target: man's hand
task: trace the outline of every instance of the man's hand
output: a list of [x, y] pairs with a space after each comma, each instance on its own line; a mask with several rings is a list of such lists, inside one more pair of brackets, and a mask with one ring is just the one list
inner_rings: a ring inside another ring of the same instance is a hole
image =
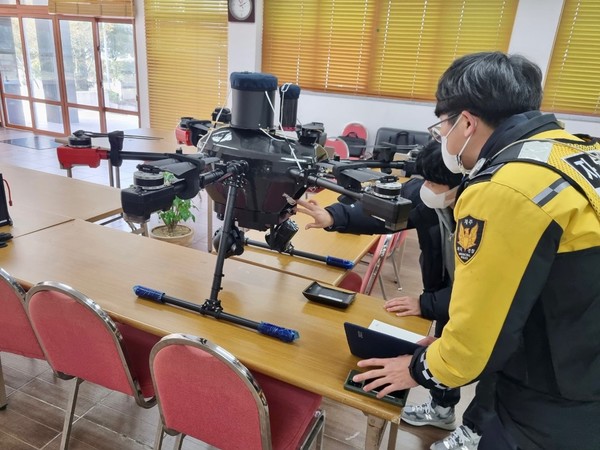
[[436, 340], [439, 338], [432, 336], [426, 336], [426, 337], [416, 342], [418, 345], [423, 346], [428, 346]]
[[375, 379], [363, 387], [366, 392], [384, 385], [389, 384], [377, 394], [377, 398], [382, 398], [386, 395], [392, 392], [407, 389], [419, 385], [411, 376], [409, 372], [409, 367], [412, 357], [411, 355], [404, 355], [393, 358], [374, 358], [366, 360], [361, 360], [356, 364], [360, 367], [370, 367], [374, 366], [379, 367], [360, 374], [353, 377], [353, 381], [360, 382], [366, 380]]
[[323, 208], [319, 206], [317, 202], [313, 200], [308, 200], [296, 199], [297, 207], [297, 212], [309, 215], [314, 219], [314, 222], [306, 225], [304, 229], [317, 228], [324, 228], [329, 227], [333, 225], [333, 218], [328, 211]]
[[406, 296], [388, 300], [384, 304], [384, 308], [389, 312], [395, 312], [397, 316], [420, 316], [421, 314], [420, 302], [418, 298]]

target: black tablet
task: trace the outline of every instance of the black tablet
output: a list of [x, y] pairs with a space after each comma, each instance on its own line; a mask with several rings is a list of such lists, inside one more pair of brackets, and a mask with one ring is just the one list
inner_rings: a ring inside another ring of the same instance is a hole
[[344, 324], [348, 345], [352, 354], [364, 359], [373, 358], [388, 358], [406, 354], [413, 354], [416, 349], [420, 347], [418, 344], [383, 333], [366, 328], [346, 321]]

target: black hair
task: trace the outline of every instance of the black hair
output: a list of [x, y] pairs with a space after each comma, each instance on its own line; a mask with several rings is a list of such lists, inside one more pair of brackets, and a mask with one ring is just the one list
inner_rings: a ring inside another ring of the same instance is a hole
[[415, 162], [416, 168], [416, 172], [426, 180], [438, 184], [446, 185], [452, 188], [459, 185], [464, 175], [452, 173], [444, 164], [441, 151], [441, 144], [432, 139], [419, 151]]
[[455, 60], [439, 79], [436, 95], [437, 103], [435, 111], [436, 116], [456, 114], [466, 110], [480, 118], [491, 127], [495, 128], [510, 116], [529, 111], [539, 110], [542, 99], [542, 72], [538, 66], [521, 55], [508, 55], [501, 52], [482, 52], [466, 55]]

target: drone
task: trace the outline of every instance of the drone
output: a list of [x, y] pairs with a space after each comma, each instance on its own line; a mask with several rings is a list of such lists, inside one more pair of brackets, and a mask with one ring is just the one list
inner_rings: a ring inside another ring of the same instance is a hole
[[[176, 196], [183, 199], [194, 198], [202, 188], [212, 198], [217, 217], [224, 222], [213, 238], [217, 259], [210, 297], [200, 306], [145, 288], [135, 290], [139, 296], [157, 301], [170, 303], [249, 327], [289, 342], [297, 337], [289, 330], [268, 324], [267, 331], [259, 324], [224, 312], [218, 298], [225, 259], [243, 253], [245, 244], [242, 228], [266, 231], [267, 247], [275, 251], [291, 253], [291, 240], [298, 229], [292, 218], [296, 201], [311, 187], [325, 188], [341, 194], [347, 201], [360, 203], [365, 213], [382, 220], [391, 233], [405, 228], [412, 203], [400, 196], [400, 184], [390, 169], [403, 169], [406, 161], [395, 161], [389, 149], [374, 150], [372, 160], [342, 161], [329, 158], [323, 146], [327, 136], [322, 123], [297, 124], [297, 106], [300, 88], [295, 85], [286, 84], [279, 87], [277, 78], [269, 74], [246, 72], [233, 72], [230, 77], [232, 92], [232, 109], [216, 108], [211, 121], [183, 117], [175, 131], [178, 142], [196, 145], [199, 151], [195, 154], [170, 153], [160, 154], [122, 151], [123, 132], [108, 133], [111, 149], [105, 157], [118, 167], [124, 159], [144, 160], [136, 169], [133, 186], [120, 191], [124, 217], [132, 223], [146, 223], [154, 212], [168, 209]], [[280, 95], [279, 128], [274, 127], [275, 109], [273, 105], [277, 89]], [[172, 173], [171, 181], [165, 181], [164, 173]], [[294, 138], [284, 131], [295, 131]]]

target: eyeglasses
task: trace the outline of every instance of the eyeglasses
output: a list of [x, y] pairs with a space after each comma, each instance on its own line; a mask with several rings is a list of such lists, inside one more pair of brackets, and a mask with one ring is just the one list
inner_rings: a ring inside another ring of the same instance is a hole
[[441, 125], [445, 122], [451, 120], [452, 120], [457, 117], [461, 113], [456, 113], [442, 120], [427, 128], [428, 131], [432, 137], [434, 139], [438, 142], [441, 143], [442, 139], [441, 130]]

